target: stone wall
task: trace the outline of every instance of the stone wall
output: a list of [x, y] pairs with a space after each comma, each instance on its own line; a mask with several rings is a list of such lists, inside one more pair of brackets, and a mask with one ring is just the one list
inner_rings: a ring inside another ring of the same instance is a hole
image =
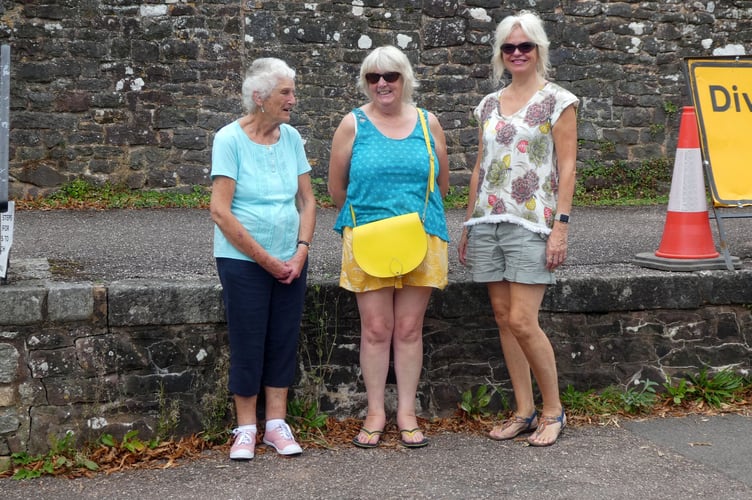
[[[125, 0], [7, 1], [0, 3], [0, 42], [11, 45], [11, 78], [10, 195], [17, 198], [47, 192], [74, 178], [128, 185], [135, 189], [176, 188], [209, 184], [210, 150], [214, 131], [240, 114], [239, 90], [244, 67], [257, 56], [278, 56], [298, 70], [298, 103], [293, 122], [304, 134], [315, 177], [326, 177], [331, 136], [342, 115], [364, 101], [355, 88], [355, 79], [364, 54], [378, 46], [391, 43], [402, 48], [412, 60], [421, 84], [416, 101], [437, 114], [446, 130], [454, 183], [463, 183], [474, 161], [477, 134], [470, 111], [490, 89], [489, 75], [490, 41], [495, 24], [507, 14], [531, 6], [530, 0], [354, 0], [310, 1], [150, 0], [142, 3]], [[752, 1], [538, 1], [533, 5], [546, 22], [552, 45], [553, 78], [583, 99], [579, 116], [580, 161], [605, 164], [623, 160], [633, 166], [651, 159], [672, 157], [678, 129], [678, 110], [689, 103], [682, 73], [682, 57], [752, 53]]]
[[[50, 436], [59, 438], [72, 429], [80, 440], [95, 439], [108, 432], [118, 436], [136, 428], [143, 439], [156, 435], [166, 405], [179, 404], [178, 436], [202, 431], [210, 409], [227, 403], [226, 381], [227, 355], [221, 289], [217, 280], [130, 280], [103, 284], [19, 281], [0, 289], [0, 457], [18, 451], [42, 452], [48, 448]], [[701, 368], [727, 368], [747, 374], [752, 367], [752, 291], [752, 269], [731, 273], [716, 271], [674, 274], [654, 271], [563, 276], [547, 293], [540, 322], [554, 344], [562, 389], [571, 384], [580, 391], [648, 379], [661, 383], [668, 377], [695, 373]], [[509, 396], [510, 386], [484, 286], [469, 283], [453, 283], [444, 291], [433, 295], [424, 326], [424, 365], [418, 393], [418, 411], [425, 416], [453, 414], [464, 391], [489, 383]], [[358, 361], [360, 323], [353, 295], [330, 282], [313, 282], [309, 285], [294, 396], [318, 400], [323, 410], [337, 417], [361, 417], [367, 404]], [[388, 412], [397, 409], [392, 373], [387, 390]]]

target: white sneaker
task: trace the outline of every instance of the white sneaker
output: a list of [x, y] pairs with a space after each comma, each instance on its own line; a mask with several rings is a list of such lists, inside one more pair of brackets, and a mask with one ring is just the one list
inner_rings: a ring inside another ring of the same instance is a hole
[[256, 432], [250, 431], [240, 430], [236, 428], [233, 432], [235, 439], [230, 451], [230, 459], [235, 460], [249, 460], [253, 459], [255, 454]]
[[290, 428], [286, 423], [282, 423], [275, 429], [265, 431], [263, 441], [264, 444], [274, 447], [277, 452], [282, 455], [297, 455], [302, 453], [302, 449], [295, 440], [295, 439]]

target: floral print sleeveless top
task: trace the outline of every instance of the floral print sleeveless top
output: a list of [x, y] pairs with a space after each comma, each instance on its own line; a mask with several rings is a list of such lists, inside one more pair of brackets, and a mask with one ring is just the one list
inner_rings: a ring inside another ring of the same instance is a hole
[[512, 222], [537, 233], [550, 234], [556, 209], [558, 185], [558, 174], [552, 129], [562, 112], [571, 105], [578, 106], [579, 100], [574, 94], [551, 82], [547, 82], [519, 111], [509, 116], [501, 115], [500, 100], [503, 89], [486, 96], [474, 110], [474, 114], [482, 129], [483, 155], [481, 159], [476, 202], [471, 218], [464, 224], [470, 226], [481, 223]]

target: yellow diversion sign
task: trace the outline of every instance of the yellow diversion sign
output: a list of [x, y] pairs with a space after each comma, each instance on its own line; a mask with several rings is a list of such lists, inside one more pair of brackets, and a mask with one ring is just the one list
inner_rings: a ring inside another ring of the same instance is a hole
[[698, 122], [704, 159], [709, 164], [707, 169], [712, 196], [717, 205], [740, 206], [752, 204], [752, 57], [746, 56], [685, 58], [685, 67]]

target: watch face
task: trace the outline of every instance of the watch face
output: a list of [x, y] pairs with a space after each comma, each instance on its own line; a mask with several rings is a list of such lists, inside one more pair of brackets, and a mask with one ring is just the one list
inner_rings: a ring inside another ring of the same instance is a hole
[[568, 223], [569, 221], [569, 216], [566, 214], [558, 214], [556, 218], [556, 220], [558, 220], [563, 223]]

